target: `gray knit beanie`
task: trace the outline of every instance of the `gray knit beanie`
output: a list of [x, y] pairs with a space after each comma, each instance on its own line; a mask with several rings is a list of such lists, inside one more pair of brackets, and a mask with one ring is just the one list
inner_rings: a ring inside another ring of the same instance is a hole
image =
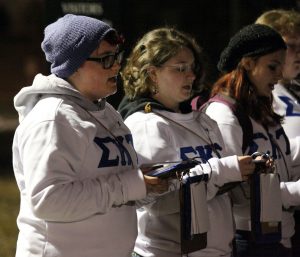
[[55, 22], [47, 26], [44, 31], [44, 39], [41, 45], [46, 57], [46, 60], [51, 63], [51, 72], [61, 78], [66, 78], [73, 74], [84, 62], [97, 47], [103, 38], [110, 32], [115, 30], [105, 23], [101, 21], [91, 17], [66, 14], [64, 17], [60, 18]]
[[243, 28], [233, 36], [230, 40], [228, 45], [221, 54], [220, 59], [218, 63], [218, 67], [219, 71], [225, 72], [229, 72], [236, 68], [238, 64], [243, 57], [251, 57], [265, 55], [276, 51], [282, 49], [286, 49], [286, 45], [279, 33], [274, 30], [268, 26], [260, 24], [253, 24], [247, 26]]

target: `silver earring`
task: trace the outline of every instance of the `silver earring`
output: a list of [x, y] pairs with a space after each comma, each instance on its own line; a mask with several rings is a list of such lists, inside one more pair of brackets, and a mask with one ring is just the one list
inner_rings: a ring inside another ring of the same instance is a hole
[[158, 84], [157, 86], [156, 82], [154, 86], [152, 91], [154, 92], [152, 92], [154, 96], [155, 95], [159, 92], [158, 88]]

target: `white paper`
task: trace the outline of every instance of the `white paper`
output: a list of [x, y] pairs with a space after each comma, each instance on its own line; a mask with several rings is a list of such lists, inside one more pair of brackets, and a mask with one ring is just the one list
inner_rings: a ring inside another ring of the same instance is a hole
[[205, 184], [204, 182], [200, 182], [198, 183], [194, 183], [190, 185], [191, 199], [191, 234], [198, 234], [207, 232], [209, 229], [208, 206], [207, 208], [206, 191]]
[[261, 208], [260, 221], [263, 222], [277, 222], [281, 221], [282, 217], [282, 204], [280, 188], [280, 183], [278, 174], [261, 174], [260, 177], [260, 181], [261, 203]]

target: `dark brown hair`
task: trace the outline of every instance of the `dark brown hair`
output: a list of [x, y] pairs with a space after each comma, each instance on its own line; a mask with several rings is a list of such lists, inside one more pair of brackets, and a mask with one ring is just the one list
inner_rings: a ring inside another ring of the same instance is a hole
[[246, 71], [240, 62], [236, 69], [232, 71], [221, 76], [218, 81], [214, 84], [211, 92], [211, 96], [221, 93], [229, 96], [233, 98], [237, 101], [238, 108], [243, 108], [248, 115], [259, 123], [266, 127], [270, 126], [274, 126], [282, 122], [283, 117], [275, 113], [272, 106], [273, 98], [263, 97], [259, 96], [256, 89], [253, 85], [249, 79]]

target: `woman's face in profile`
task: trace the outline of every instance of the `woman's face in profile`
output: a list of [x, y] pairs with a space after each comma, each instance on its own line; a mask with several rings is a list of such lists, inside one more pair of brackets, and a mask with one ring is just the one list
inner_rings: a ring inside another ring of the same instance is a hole
[[277, 84], [280, 79], [282, 79], [282, 73], [285, 60], [285, 50], [278, 50], [278, 51], [262, 56], [256, 59], [252, 58], [249, 59], [249, 63], [247, 69], [246, 69], [250, 80], [256, 88], [259, 96], [271, 97], [272, 90], [274, 89], [274, 85]]
[[94, 50], [90, 56], [90, 58], [96, 58], [96, 60], [86, 60], [83, 64], [78, 70], [80, 74], [78, 78], [81, 82], [76, 84], [78, 89], [81, 93], [92, 101], [107, 97], [108, 96], [114, 94], [117, 90], [117, 78], [120, 68], [120, 64], [115, 60], [113, 64], [110, 68], [105, 67], [104, 62], [105, 58], [109, 58], [113, 55], [117, 56], [116, 54], [118, 51], [118, 46], [109, 44], [107, 41], [102, 41], [99, 45], [97, 49]]
[[173, 109], [179, 106], [179, 102], [180, 103], [190, 98], [192, 91], [192, 86], [194, 81], [196, 77], [194, 71], [194, 56], [191, 50], [185, 47], [182, 47], [175, 56], [171, 58], [159, 67], [155, 67], [153, 81], [154, 79], [156, 84], [159, 92], [152, 97], [164, 104], [167, 108]]
[[283, 78], [289, 80], [295, 79], [300, 73], [300, 34], [295, 34], [293, 35], [289, 35], [283, 36], [283, 38], [287, 46], [286, 56], [284, 68], [283, 73]]

